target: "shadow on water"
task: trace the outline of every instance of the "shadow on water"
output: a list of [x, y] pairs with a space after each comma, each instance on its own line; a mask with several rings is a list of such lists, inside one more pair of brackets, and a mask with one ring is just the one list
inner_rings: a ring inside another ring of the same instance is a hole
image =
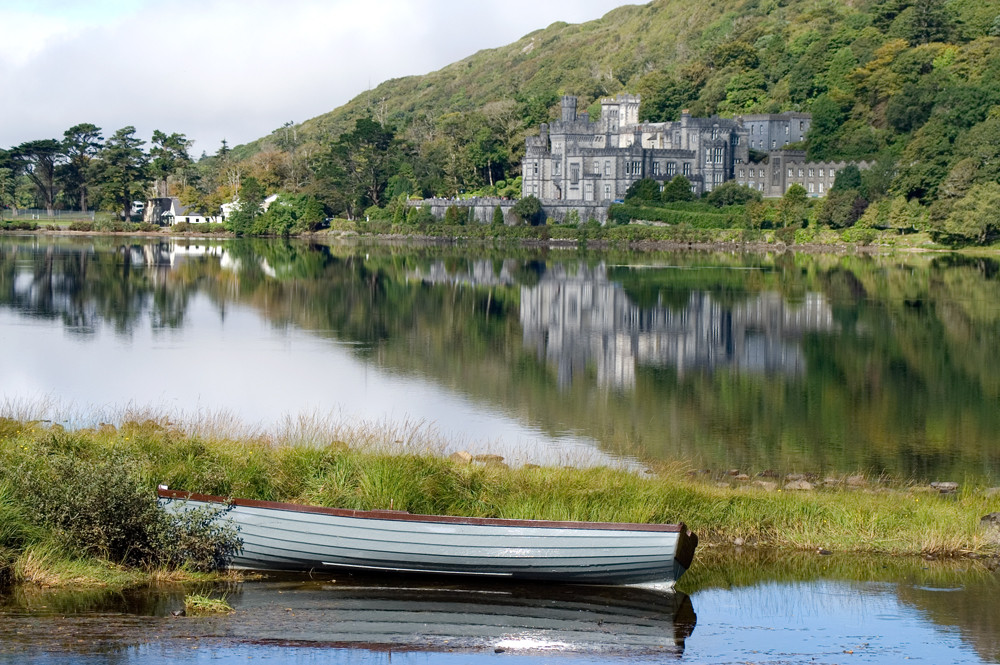
[[281, 576], [211, 590], [213, 597], [223, 596], [236, 612], [226, 617], [178, 617], [171, 614], [183, 607], [186, 589], [174, 587], [125, 593], [18, 590], [0, 600], [0, 657], [27, 653], [118, 654], [129, 663], [143, 645], [179, 647], [196, 639], [199, 644], [227, 649], [251, 646], [359, 649], [371, 652], [504, 652], [528, 654], [553, 652], [593, 656], [680, 656], [697, 620], [689, 598], [684, 594], [630, 589], [591, 587], [442, 584], [435, 580], [377, 580], [361, 578], [314, 579], [301, 576]]

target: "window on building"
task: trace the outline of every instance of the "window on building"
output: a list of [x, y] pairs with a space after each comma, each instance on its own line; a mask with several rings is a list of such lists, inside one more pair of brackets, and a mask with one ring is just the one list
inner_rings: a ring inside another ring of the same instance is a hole
[[814, 193], [815, 189], [814, 183], [810, 182], [808, 185], [808, 189], [809, 193]]
[[533, 168], [533, 174], [534, 176], [538, 176], [539, 172], [539, 165], [536, 161], [532, 164]]
[[711, 131], [711, 139], [716, 141], [719, 137], [719, 130], [717, 127], [713, 127]]
[[667, 163], [666, 171], [666, 175], [672, 177], [676, 175], [677, 171], [677, 164], [671, 161]]
[[789, 168], [787, 173], [788, 177], [793, 177], [794, 175], [794, 170], [791, 168]]
[[723, 180], [723, 174], [719, 172], [715, 172], [713, 175], [713, 183], [714, 185], [718, 185], [722, 184]]
[[559, 176], [561, 171], [561, 165], [559, 161], [555, 161], [553, 164], [553, 175], [555, 176]]
[[790, 133], [790, 126], [787, 124], [785, 124], [784, 127], [784, 132], [787, 137]]
[[578, 185], [580, 178], [580, 164], [570, 164], [570, 178], [571, 184], [575, 186]]
[[756, 181], [752, 180], [750, 182], [749, 180], [748, 186], [752, 189], [756, 189]]
[[835, 177], [836, 171], [835, 169], [829, 169], [829, 175], [831, 178]]
[[739, 169], [738, 173], [738, 177], [740, 178], [744, 178], [745, 176], [745, 170], [743, 169]]
[[593, 163], [593, 169], [592, 173], [596, 175], [600, 173], [600, 164], [598, 160], [594, 160]]
[[610, 176], [611, 174], [611, 163], [608, 159], [604, 163], [604, 175], [606, 176]]
[[775, 148], [776, 148], [776, 140], [772, 139], [771, 144], [772, 149]]
[[820, 168], [818, 172], [819, 177], [824, 177], [824, 169]]
[[731, 140], [732, 145], [736, 146], [740, 145], [740, 136], [736, 134], [733, 134], [732, 137], [732, 142]]
[[655, 176], [657, 176], [661, 174], [661, 163], [659, 162], [653, 162], [652, 169], [654, 177]]
[[799, 131], [803, 131], [804, 129], [804, 121], [800, 121], [799, 124]]
[[824, 191], [824, 183], [820, 182], [818, 185], [818, 191], [821, 195]]
[[630, 161], [626, 163], [626, 175], [632, 176], [636, 176], [641, 174], [641, 162], [637, 161]]
[[815, 171], [813, 168], [809, 168], [811, 169], [808, 169], [808, 176], [811, 178], [815, 176]]
[[717, 164], [722, 164], [724, 156], [724, 149], [721, 147], [717, 147], [712, 149], [712, 163]]
[[611, 188], [610, 184], [605, 184], [604, 187], [604, 199], [606, 200], [610, 200], [611, 198]]
[[798, 171], [798, 176], [799, 178], [803, 178], [804, 176], [804, 170], [801, 168], [799, 168]]
[[691, 174], [691, 164], [688, 162], [684, 162], [682, 168], [682, 174], [686, 176], [692, 175]]
[[755, 127], [756, 126], [752, 125], [750, 127], [750, 134], [753, 135], [755, 134]]
[[766, 170], [762, 168], [760, 169], [759, 170], [759, 177], [764, 178], [766, 177]]

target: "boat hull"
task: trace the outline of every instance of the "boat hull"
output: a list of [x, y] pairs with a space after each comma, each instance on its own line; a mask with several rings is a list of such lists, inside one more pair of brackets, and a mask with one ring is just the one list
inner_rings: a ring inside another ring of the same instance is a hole
[[210, 506], [229, 506], [225, 516], [238, 529], [243, 546], [232, 562], [233, 567], [260, 570], [306, 571], [321, 569], [342, 569], [562, 582], [566, 583], [670, 587], [690, 564], [697, 538], [682, 525], [655, 525], [533, 521], [413, 515], [394, 511], [354, 511], [214, 497], [160, 489], [160, 499], [170, 511]]

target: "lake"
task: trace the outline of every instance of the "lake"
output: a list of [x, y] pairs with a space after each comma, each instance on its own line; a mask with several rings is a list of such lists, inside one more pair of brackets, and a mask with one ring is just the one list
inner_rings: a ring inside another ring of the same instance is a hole
[[[447, 584], [431, 579], [285, 576], [216, 587], [173, 587], [117, 593], [21, 589], [0, 598], [0, 662], [43, 664], [58, 663], [336, 663], [444, 665], [454, 663], [660, 663], [668, 661], [698, 663], [992, 663], [1000, 660], [1000, 577], [978, 562], [931, 563], [917, 560], [801, 555], [780, 558], [753, 552], [732, 552], [697, 563], [675, 593], [580, 587]], [[176, 617], [187, 591], [225, 597], [236, 613], [219, 617]]]
[[[280, 241], [1, 236], [0, 246], [1, 415], [50, 419], [72, 426], [92, 426], [142, 410], [175, 420], [282, 430], [321, 422], [372, 423], [396, 444], [503, 453], [512, 462], [648, 465], [678, 462], [693, 469], [877, 475], [998, 485], [1000, 413], [1000, 264], [991, 259], [928, 254], [887, 257], [845, 255], [593, 252], [373, 244], [327, 245]], [[358, 578], [280, 578], [201, 590], [228, 597], [237, 614], [221, 618], [174, 617], [186, 590], [174, 588], [111, 593], [18, 589], [0, 599], [0, 661], [36, 663], [191, 663], [296, 662], [452, 664], [497, 661], [516, 663], [690, 662], [695, 663], [987, 663], [1000, 661], [1000, 576], [982, 561], [936, 562], [702, 548], [676, 594], [528, 587], [468, 587], [434, 581]]]
[[941, 255], [878, 257], [842, 255], [540, 251], [373, 245], [312, 245], [303, 242], [8, 236], [0, 237], [0, 343], [5, 349], [0, 391], [6, 409], [79, 425], [114, 419], [126, 408], [145, 409], [183, 420], [223, 417], [266, 428], [282, 427], [301, 417], [375, 423], [397, 433], [400, 440], [438, 441], [441, 448], [500, 453], [515, 462], [647, 464], [679, 460], [693, 468], [815, 474], [880, 473], [917, 480], [1000, 481], [1000, 353], [1000, 265], [992, 259]]

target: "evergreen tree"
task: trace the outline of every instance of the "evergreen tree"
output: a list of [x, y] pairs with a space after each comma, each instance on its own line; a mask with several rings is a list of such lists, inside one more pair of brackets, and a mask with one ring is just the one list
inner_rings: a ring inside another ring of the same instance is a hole
[[691, 183], [684, 175], [678, 175], [665, 185], [661, 193], [661, 200], [665, 203], [689, 201], [694, 200], [695, 196], [691, 189]]
[[106, 143], [101, 153], [102, 179], [107, 188], [112, 199], [119, 207], [125, 220], [130, 218], [132, 202], [138, 198], [144, 198], [144, 192], [148, 177], [147, 172], [148, 158], [141, 148], [146, 142], [137, 137], [134, 126], [127, 126], [118, 130]]

